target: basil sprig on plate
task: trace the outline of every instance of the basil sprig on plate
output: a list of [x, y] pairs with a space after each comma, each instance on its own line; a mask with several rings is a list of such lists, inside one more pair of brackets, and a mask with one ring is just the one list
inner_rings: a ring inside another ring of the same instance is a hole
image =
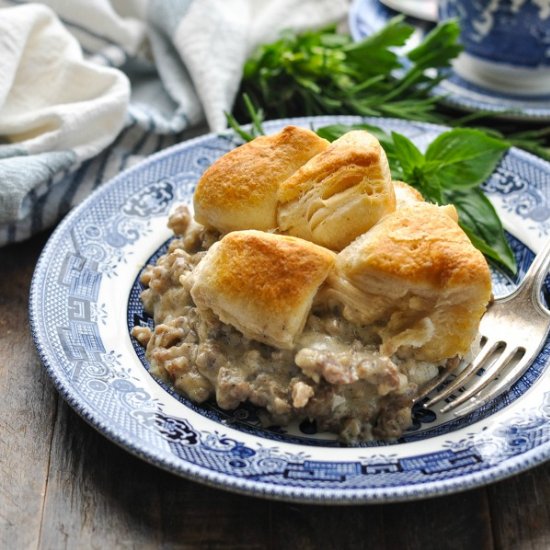
[[493, 172], [510, 144], [506, 141], [490, 136], [479, 130], [471, 129], [454, 129], [443, 133], [431, 142], [423, 154], [413, 142], [403, 135], [395, 132], [390, 135], [371, 125], [360, 124], [352, 126], [334, 125], [321, 128], [317, 131], [319, 135], [331, 141], [353, 129], [364, 129], [374, 134], [379, 140], [387, 155], [393, 178], [403, 180], [420, 191], [426, 200], [438, 204], [454, 204], [459, 214], [459, 223], [476, 247], [489, 258], [515, 273], [517, 269], [515, 258], [506, 239], [501, 221], [491, 203], [479, 187]]

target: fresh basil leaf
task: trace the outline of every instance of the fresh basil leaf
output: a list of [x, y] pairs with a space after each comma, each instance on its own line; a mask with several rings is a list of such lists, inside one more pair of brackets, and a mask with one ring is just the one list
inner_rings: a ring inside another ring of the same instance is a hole
[[455, 190], [445, 193], [445, 198], [448, 203], [452, 203], [458, 210], [460, 225], [470, 238], [475, 247], [487, 256], [502, 265], [515, 274], [517, 270], [516, 260], [506, 238], [502, 224], [493, 206], [489, 200], [479, 188], [463, 190]]
[[[443, 201], [442, 189], [438, 177], [426, 170], [426, 161], [424, 156], [412, 141], [405, 136], [396, 132], [392, 132], [392, 137], [394, 145], [393, 156], [389, 157], [390, 165], [394, 179], [402, 179], [421, 193], [425, 200], [439, 204]], [[397, 170], [395, 164], [399, 167]]]
[[411, 179], [409, 184], [416, 188], [421, 193], [425, 200], [437, 204], [444, 204], [444, 199], [443, 188], [437, 176], [430, 174], [419, 168], [416, 168]]
[[512, 268], [505, 263], [497, 252], [474, 232], [470, 227], [459, 221], [459, 225], [470, 240], [474, 247], [480, 251], [486, 258], [491, 260], [495, 263], [500, 265], [515, 274], [517, 269], [516, 267]]
[[415, 171], [421, 170], [425, 162], [424, 156], [411, 140], [409, 140], [406, 136], [392, 131], [391, 135], [393, 140], [395, 149], [395, 155], [401, 166], [403, 172], [406, 179], [411, 179]]
[[431, 161], [437, 170], [437, 175], [440, 181], [446, 188], [455, 189], [464, 189], [476, 187], [485, 181], [492, 173], [505, 152], [510, 147], [507, 142], [489, 136], [485, 133], [478, 130], [468, 129], [453, 129], [438, 136], [429, 146], [425, 155], [427, 161]]

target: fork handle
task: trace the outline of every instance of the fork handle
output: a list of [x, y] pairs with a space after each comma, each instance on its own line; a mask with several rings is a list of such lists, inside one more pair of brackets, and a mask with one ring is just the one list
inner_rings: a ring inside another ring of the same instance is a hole
[[541, 251], [537, 253], [523, 280], [518, 287], [514, 294], [525, 293], [530, 295], [532, 302], [537, 304], [542, 307], [546, 311], [540, 300], [540, 293], [550, 265], [550, 239], [547, 239]]

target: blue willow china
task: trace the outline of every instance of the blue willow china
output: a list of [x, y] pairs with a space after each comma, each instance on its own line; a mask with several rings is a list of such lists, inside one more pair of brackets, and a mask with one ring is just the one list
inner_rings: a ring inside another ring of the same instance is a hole
[[[131, 326], [151, 323], [139, 301], [139, 274], [145, 264], [159, 255], [171, 237], [166, 225], [168, 212], [175, 203], [190, 202], [196, 181], [208, 165], [237, 144], [232, 134], [202, 136], [157, 154], [103, 186], [62, 222], [49, 241], [37, 266], [32, 285], [30, 307], [32, 330], [39, 354], [58, 391], [76, 411], [102, 434], [152, 464], [198, 481], [235, 491], [267, 497], [308, 502], [345, 503], [405, 500], [459, 491], [505, 477], [548, 459], [550, 455], [550, 397], [548, 364], [550, 347], [547, 343], [534, 365], [510, 391], [479, 411], [459, 420], [433, 411], [415, 410], [413, 426], [398, 442], [375, 441], [348, 448], [329, 435], [317, 432], [315, 425], [307, 422], [286, 428], [261, 426], [254, 407], [246, 404], [233, 411], [222, 411], [213, 404], [197, 405], [150, 376], [142, 348], [130, 336]], [[519, 278], [525, 272], [542, 237], [550, 233], [549, 164], [522, 151], [511, 149], [484, 186], [510, 232], [510, 239], [520, 267]], [[364, 119], [368, 123], [406, 134], [422, 148], [444, 129], [433, 125], [386, 119]], [[267, 122], [266, 131], [275, 131], [290, 122], [312, 128], [335, 123], [352, 124], [362, 120], [354, 117], [322, 117]], [[496, 295], [509, 292], [517, 282], [495, 270], [494, 285]]]

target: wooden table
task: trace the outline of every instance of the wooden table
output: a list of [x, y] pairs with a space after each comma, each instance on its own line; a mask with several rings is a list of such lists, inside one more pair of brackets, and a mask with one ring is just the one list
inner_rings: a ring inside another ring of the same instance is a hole
[[414, 502], [346, 507], [289, 504], [242, 496], [209, 488], [162, 471], [136, 458], [106, 439], [77, 416], [56, 393], [42, 368], [29, 332], [27, 308], [30, 280], [39, 254], [48, 236], [41, 235], [27, 242], [0, 250], [0, 549], [46, 548], [105, 549], [119, 548], [306, 549], [310, 548], [431, 549], [451, 548], [476, 550], [489, 548], [550, 549], [550, 463], [489, 486], [449, 496]]

